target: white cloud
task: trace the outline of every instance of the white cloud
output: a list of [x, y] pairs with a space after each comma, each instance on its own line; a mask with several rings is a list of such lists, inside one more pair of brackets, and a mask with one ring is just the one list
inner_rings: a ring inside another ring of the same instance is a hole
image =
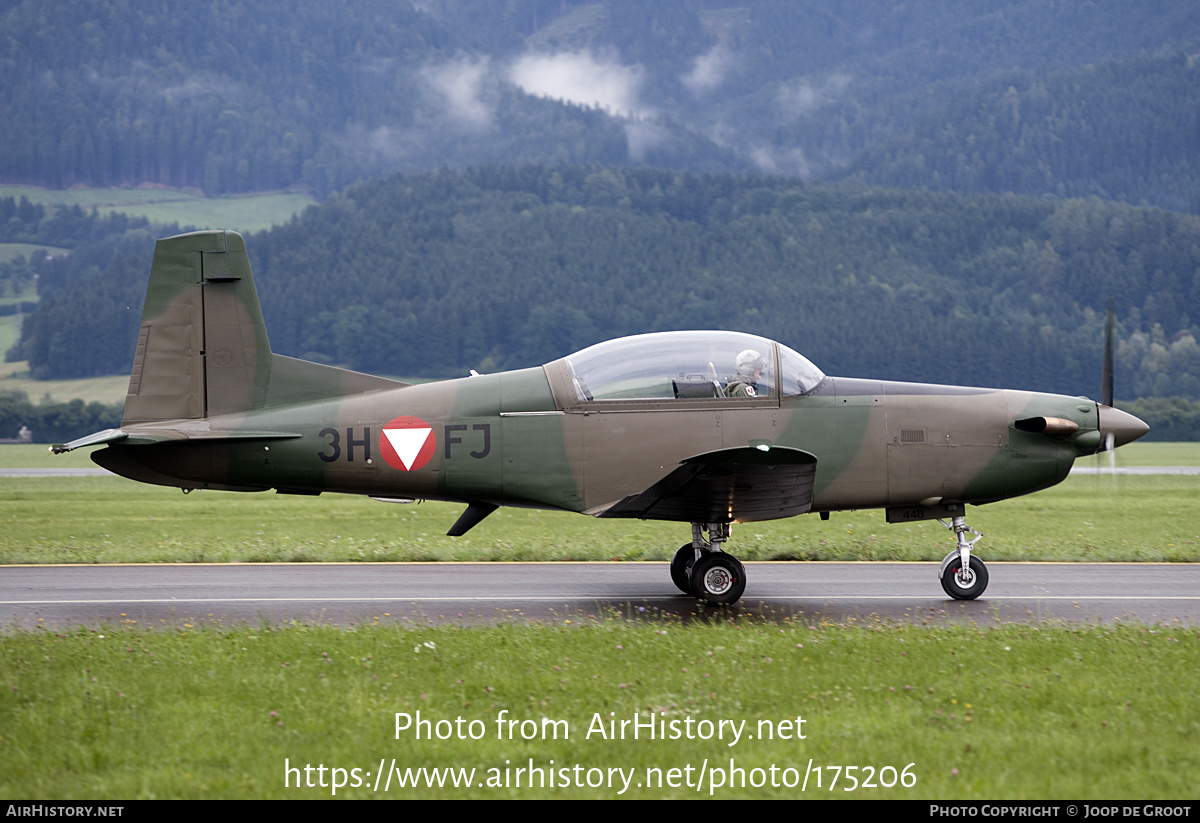
[[484, 128], [490, 125], [492, 120], [492, 108], [483, 99], [482, 95], [488, 67], [487, 60], [463, 60], [452, 61], [436, 66], [426, 66], [421, 73], [421, 77], [428, 85], [428, 91], [437, 97], [437, 102], [445, 107], [444, 113], [450, 119], [461, 125], [476, 128]]
[[690, 71], [680, 77], [681, 82], [695, 97], [714, 89], [722, 84], [734, 64], [734, 57], [732, 52], [722, 44], [718, 43], [713, 48], [696, 58]]
[[758, 145], [748, 149], [750, 158], [757, 168], [768, 173], [789, 175], [807, 179], [812, 175], [812, 168], [802, 149], [798, 147], [784, 148], [766, 145]]
[[777, 104], [782, 115], [787, 119], [794, 120], [806, 115], [837, 96], [850, 84], [851, 78], [847, 75], [833, 75], [817, 86], [806, 79], [802, 79], [790, 85], [781, 86], [777, 99]]
[[645, 159], [647, 153], [652, 150], [668, 143], [671, 137], [667, 129], [649, 122], [641, 121], [630, 121], [625, 124], [625, 132], [629, 155], [631, 159], [639, 161]]
[[553, 98], [587, 106], [596, 106], [620, 115], [629, 116], [648, 113], [641, 109], [638, 99], [644, 75], [639, 66], [625, 66], [613, 60], [599, 59], [586, 50], [578, 53], [560, 53], [552, 55], [526, 55], [518, 59], [509, 70], [509, 79], [528, 94]]

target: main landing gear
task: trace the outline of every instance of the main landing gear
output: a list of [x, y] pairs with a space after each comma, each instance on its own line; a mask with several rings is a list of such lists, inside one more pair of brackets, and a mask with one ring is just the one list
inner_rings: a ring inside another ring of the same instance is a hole
[[[746, 578], [744, 566], [734, 557], [724, 552], [720, 546], [730, 538], [731, 523], [692, 523], [693, 541], [679, 548], [670, 563], [671, 579], [681, 591], [711, 605], [728, 605], [737, 602], [745, 590]], [[954, 516], [950, 523], [938, 520], [955, 535], [958, 547], [944, 558], [939, 569], [939, 579], [944, 590], [950, 597], [960, 600], [973, 600], [983, 594], [990, 580], [985, 564], [970, 552], [972, 547], [983, 535], [967, 526], [964, 516]], [[968, 540], [967, 533], [976, 535]]]
[[[962, 600], [973, 600], [980, 596], [987, 587], [989, 578], [986, 566], [979, 558], [971, 554], [971, 547], [983, 536], [978, 532], [967, 527], [964, 516], [954, 516], [950, 525], [939, 519], [943, 526], [954, 532], [957, 540], [957, 548], [946, 556], [941, 563], [939, 578], [944, 591], [952, 598]], [[964, 535], [968, 532], [977, 535], [969, 541]]]
[[[730, 523], [692, 523], [693, 540], [679, 549], [670, 563], [670, 571], [673, 582], [683, 592], [711, 605], [726, 605], [734, 603], [741, 597], [745, 588], [745, 570], [741, 562], [721, 550], [721, 544], [729, 539], [731, 528]], [[708, 540], [704, 539], [704, 531], [708, 531]]]

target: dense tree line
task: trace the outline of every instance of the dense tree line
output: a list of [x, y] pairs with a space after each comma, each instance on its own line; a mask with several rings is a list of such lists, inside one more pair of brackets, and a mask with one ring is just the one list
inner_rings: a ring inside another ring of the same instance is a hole
[[29, 243], [72, 248], [89, 246], [125, 232], [148, 227], [150, 222], [143, 218], [133, 218], [120, 212], [103, 215], [85, 210], [79, 206], [50, 207], [32, 202], [26, 197], [16, 198], [0, 198], [0, 243]]
[[1120, 408], [1133, 414], [1143, 420], [1151, 427], [1145, 439], [1151, 441], [1171, 442], [1188, 441], [1200, 441], [1200, 403], [1186, 398], [1176, 397], [1149, 397], [1126, 403], [1119, 404]]
[[1123, 62], [1108, 62], [1079, 70], [1043, 75], [1024, 73], [998, 78], [981, 90], [958, 94], [944, 109], [928, 115], [902, 133], [867, 150], [854, 161], [847, 174], [870, 183], [893, 186], [1072, 197], [1087, 196], [1149, 204], [1197, 214], [1200, 210], [1200, 66], [1192, 55], [1178, 54]]
[[[25, 198], [0, 198], [0, 242], [43, 244], [67, 250], [60, 253], [35, 252], [28, 260], [23, 255], [0, 265], [0, 294], [21, 294], [36, 277], [38, 305], [23, 304], [22, 338], [6, 355], [8, 361], [29, 360], [34, 378], [50, 378], [59, 374], [80, 375], [112, 374], [126, 370], [129, 362], [128, 338], [139, 328], [141, 296], [135, 290], [144, 288], [155, 238], [178, 232], [178, 226], [152, 226], [147, 220], [118, 213], [102, 216], [75, 206], [54, 208], [32, 203]], [[96, 345], [85, 343], [91, 337]]]
[[24, 392], [0, 391], [0, 439], [16, 439], [23, 427], [29, 429], [33, 437], [33, 442], [44, 443], [62, 443], [95, 431], [119, 427], [122, 409], [120, 405], [106, 405], [96, 402], [87, 403], [79, 399], [63, 402], [52, 402], [44, 399], [41, 403], [32, 403]]
[[[1193, 55], [1200, 46], [1200, 12], [1191, 0], [1160, 0], [1152, 11], [1118, 0], [1082, 4], [1011, 0], [975, 5], [933, 0], [820, 4], [775, 0], [505, 0], [428, 0], [415, 4], [377, 0], [337, 6], [315, 0], [244, 2], [13, 0], [0, 6], [0, 179], [55, 187], [158, 183], [216, 194], [303, 187], [322, 197], [358, 180], [403, 171], [488, 164], [563, 163], [641, 164], [698, 171], [769, 171], [820, 179], [849, 164], [873, 183], [1074, 196], [1091, 194], [1181, 209], [1196, 208], [1195, 135], [1186, 136], [1197, 84], [1154, 63], [1148, 55]], [[555, 91], [526, 93], [508, 70], [526, 56], [587, 58], [585, 77], [549, 64], [541, 72], [560, 81]], [[1010, 85], [1026, 111], [1018, 128], [1003, 120]], [[618, 86], [623, 103], [596, 99]]]
[[[0, 12], [0, 27], [7, 33], [0, 70], [0, 178], [61, 188], [76, 184], [100, 186], [148, 182], [201, 189], [210, 195], [305, 186], [321, 196], [364, 177], [447, 164], [540, 161], [626, 163], [631, 159], [625, 123], [595, 108], [532, 97], [479, 72], [486, 55], [469, 55], [451, 27], [403, 3], [375, 0], [342, 7], [312, 0], [206, 5], [165, 0], [88, 5], [86, 12], [67, 11], [68, 1], [13, 3]], [[640, 159], [670, 166], [747, 169], [749, 164], [700, 134], [663, 120], [654, 124], [657, 145]]]
[[[490, 167], [399, 176], [354, 187], [281, 227], [247, 239], [274, 350], [383, 374], [442, 376], [538, 364], [607, 337], [667, 329], [728, 328], [760, 333], [793, 346], [831, 374], [989, 385], [1094, 395], [1098, 394], [1104, 304], [1112, 296], [1120, 308], [1117, 395], [1200, 396], [1200, 218], [1091, 200], [1052, 202], [1041, 199], [806, 185], [793, 180], [574, 166]], [[89, 257], [79, 251], [49, 267], [43, 305], [26, 322], [20, 348], [37, 374], [65, 377], [125, 371], [131, 358], [151, 245], [128, 232], [125, 241]]]

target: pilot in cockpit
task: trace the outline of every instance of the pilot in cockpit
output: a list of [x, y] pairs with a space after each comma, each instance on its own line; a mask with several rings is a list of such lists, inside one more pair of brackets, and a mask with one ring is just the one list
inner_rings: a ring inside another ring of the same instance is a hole
[[758, 393], [757, 385], [766, 370], [766, 360], [758, 351], [751, 349], [746, 349], [739, 354], [736, 359], [736, 372], [728, 381], [724, 389], [724, 396], [729, 397], [756, 397]]

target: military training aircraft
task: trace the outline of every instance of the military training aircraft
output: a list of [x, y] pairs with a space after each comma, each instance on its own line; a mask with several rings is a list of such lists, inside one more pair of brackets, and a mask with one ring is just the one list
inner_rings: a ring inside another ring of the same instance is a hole
[[502, 505], [571, 511], [603, 518], [638, 518], [691, 523], [691, 540], [675, 553], [669, 573], [680, 590], [710, 604], [734, 604], [746, 588], [745, 568], [723, 549], [734, 523], [855, 509], [885, 508], [888, 523], [940, 519], [958, 541], [938, 570], [942, 587], [953, 599], [975, 599], [987, 588], [988, 571], [971, 549], [980, 535], [966, 525], [965, 507], [1030, 493], [1063, 481], [1077, 457], [1126, 444], [1149, 431], [1142, 420], [1112, 407], [1110, 363], [1102, 401], [1032, 392], [828, 377], [800, 354], [767, 338], [727, 331], [664, 332], [610, 340], [536, 368], [414, 385], [272, 354], [242, 236], [232, 231], [201, 231], [157, 242], [121, 427], [52, 447], [54, 453], [103, 444], [91, 457], [97, 464], [133, 480], [182, 488], [307, 494], [342, 492], [389, 500], [433, 499], [467, 504], [447, 534], [461, 536]]

